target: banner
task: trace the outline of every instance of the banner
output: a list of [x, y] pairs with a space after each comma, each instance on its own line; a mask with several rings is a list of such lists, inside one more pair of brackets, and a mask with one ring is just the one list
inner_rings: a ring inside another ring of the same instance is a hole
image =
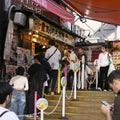
[[74, 16], [70, 13], [65, 10], [58, 5], [52, 1], [48, 0], [31, 0], [36, 3], [47, 10], [55, 14], [68, 21], [72, 23], [74, 23]]

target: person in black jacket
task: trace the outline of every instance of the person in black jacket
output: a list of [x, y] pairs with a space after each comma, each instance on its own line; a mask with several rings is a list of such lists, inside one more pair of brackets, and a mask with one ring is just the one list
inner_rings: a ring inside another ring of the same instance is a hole
[[29, 114], [33, 114], [34, 112], [34, 93], [36, 90], [38, 94], [38, 98], [41, 98], [42, 96], [42, 94], [43, 84], [46, 79], [46, 71], [44, 67], [41, 63], [39, 59], [39, 55], [35, 55], [37, 56], [34, 56], [34, 64], [32, 64], [28, 70], [29, 78], [29, 88], [27, 100], [27, 113]]
[[49, 83], [50, 81], [50, 76], [52, 68], [51, 67], [49, 63], [45, 57], [44, 53], [40, 53], [38, 56], [38, 58], [40, 62], [43, 66], [47, 74], [47, 77], [45, 83], [44, 81], [43, 90], [43, 97], [45, 97], [45, 94], [44, 93], [48, 94], [49, 91], [47, 90], [49, 90], [48, 87], [49, 89], [48, 84], [51, 84]]

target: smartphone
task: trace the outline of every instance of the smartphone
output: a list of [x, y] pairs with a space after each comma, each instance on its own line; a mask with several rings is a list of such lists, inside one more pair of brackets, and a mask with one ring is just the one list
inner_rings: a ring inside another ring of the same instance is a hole
[[110, 105], [107, 101], [101, 101], [103, 105], [104, 103], [105, 106]]
[[110, 110], [112, 110], [112, 105], [110, 104], [106, 101], [101, 101], [103, 105], [104, 103], [105, 106], [109, 105], [110, 106]]

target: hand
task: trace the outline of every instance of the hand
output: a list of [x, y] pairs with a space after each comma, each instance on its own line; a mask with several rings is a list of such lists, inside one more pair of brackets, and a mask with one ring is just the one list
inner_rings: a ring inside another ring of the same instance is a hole
[[111, 111], [114, 111], [114, 104], [112, 104], [112, 107]]
[[103, 113], [104, 114], [108, 114], [106, 113], [110, 112], [110, 108], [109, 105], [105, 106], [106, 105], [102, 105], [101, 108], [101, 109]]
[[103, 105], [102, 104], [101, 109], [103, 113], [106, 117], [106, 120], [112, 120], [110, 110], [110, 106], [108, 104], [107, 106]]
[[51, 68], [54, 68], [54, 65], [56, 64], [52, 63], [51, 66]]

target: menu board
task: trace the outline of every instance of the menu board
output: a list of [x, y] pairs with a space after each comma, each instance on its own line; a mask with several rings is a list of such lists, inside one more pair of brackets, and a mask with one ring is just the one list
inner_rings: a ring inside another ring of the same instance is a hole
[[72, 35], [71, 35], [66, 32], [65, 32], [62, 30], [52, 25], [51, 25], [44, 21], [39, 19], [34, 19], [34, 28], [33, 29], [40, 32], [45, 34], [55, 39], [60, 40], [60, 41], [70, 45], [73, 45], [73, 39]]

